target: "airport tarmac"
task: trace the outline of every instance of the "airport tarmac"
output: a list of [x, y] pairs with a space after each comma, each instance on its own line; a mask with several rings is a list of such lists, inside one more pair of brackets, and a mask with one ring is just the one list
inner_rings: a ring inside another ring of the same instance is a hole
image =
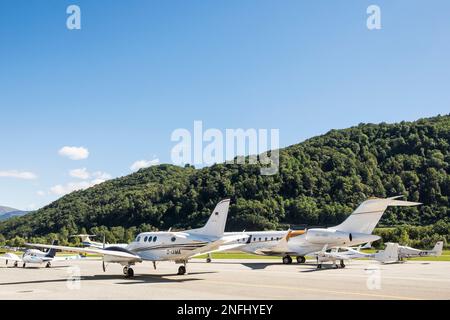
[[117, 264], [108, 264], [106, 272], [102, 272], [101, 261], [85, 260], [66, 262], [55, 262], [51, 268], [37, 267], [15, 268], [1, 264], [0, 269], [0, 299], [185, 299], [348, 299], [450, 299], [450, 262], [409, 261], [401, 264], [382, 265], [376, 262], [360, 260], [349, 262], [345, 269], [331, 269], [329, 265], [318, 271], [313, 263], [284, 265], [278, 260], [215, 260], [211, 264], [199, 259], [193, 259], [187, 266], [188, 274], [181, 276], [175, 275], [179, 266], [172, 262], [159, 262], [155, 271], [151, 262], [147, 262], [134, 266], [135, 277], [131, 279], [124, 278], [121, 266]]

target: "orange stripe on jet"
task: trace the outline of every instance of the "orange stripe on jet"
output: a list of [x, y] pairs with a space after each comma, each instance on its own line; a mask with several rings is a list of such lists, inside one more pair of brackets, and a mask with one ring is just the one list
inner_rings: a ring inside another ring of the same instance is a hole
[[289, 241], [290, 238], [298, 236], [306, 233], [306, 230], [291, 230], [291, 232], [290, 230], [286, 236], [286, 241]]

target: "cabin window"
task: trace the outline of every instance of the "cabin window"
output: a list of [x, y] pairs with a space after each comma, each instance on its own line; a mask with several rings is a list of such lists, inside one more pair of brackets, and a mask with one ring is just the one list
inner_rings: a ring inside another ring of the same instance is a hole
[[139, 235], [136, 239], [136, 242], [139, 242], [141, 237]]
[[176, 237], [172, 237], [171, 240], [173, 242], [177, 241], [176, 240]]
[[157, 238], [156, 235], [153, 239], [153, 242], [156, 242]]
[[261, 241], [261, 238], [259, 238], [259, 241]]
[[266, 236], [265, 241], [267, 241], [267, 237]]
[[273, 239], [275, 238], [271, 237], [271, 241], [275, 240]]
[[144, 238], [144, 242], [147, 242], [148, 237], [146, 235]]
[[149, 242], [153, 241], [152, 240], [152, 236], [149, 236], [148, 241]]

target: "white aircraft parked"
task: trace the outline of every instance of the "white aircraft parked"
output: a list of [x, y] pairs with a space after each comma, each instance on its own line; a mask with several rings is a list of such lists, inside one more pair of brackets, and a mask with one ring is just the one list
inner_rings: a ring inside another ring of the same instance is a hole
[[[325, 246], [322, 251], [312, 254], [316, 257], [317, 264], [317, 268], [320, 269], [322, 268], [322, 263], [331, 261], [334, 268], [340, 267], [344, 269], [345, 265], [344, 261], [353, 259], [362, 258], [367, 258], [374, 259], [382, 263], [392, 263], [398, 261], [398, 249], [399, 247], [397, 243], [386, 243], [386, 249], [372, 254], [364, 253], [349, 247], [345, 248], [336, 248], [332, 249], [328, 253]], [[336, 262], [336, 261], [340, 260], [339, 266]], [[342, 249], [345, 251], [340, 251]]]
[[400, 196], [385, 199], [379, 198], [371, 198], [361, 203], [357, 208], [345, 221], [338, 225], [330, 228], [314, 228], [302, 230], [280, 231], [272, 231], [237, 233], [226, 233], [226, 235], [241, 235], [243, 236], [232, 244], [241, 244], [241, 246], [233, 248], [241, 251], [261, 255], [281, 256], [284, 264], [289, 264], [293, 262], [291, 256], [297, 256], [297, 263], [304, 263], [306, 260], [304, 256], [321, 251], [326, 244], [328, 248], [347, 247], [356, 246], [381, 239], [376, 235], [372, 235], [372, 232], [385, 211], [390, 206], [413, 206], [420, 205], [421, 203], [397, 200]]
[[[22, 258], [13, 253], [7, 253], [0, 257], [0, 259], [5, 260], [7, 265], [9, 261], [14, 261], [14, 267], [18, 267], [18, 264], [21, 263], [23, 268], [25, 268], [27, 263], [32, 264], [46, 264], [46, 268], [51, 267], [51, 262], [56, 261], [64, 261], [76, 259], [80, 259], [80, 256], [73, 256], [55, 257], [56, 249], [50, 249], [45, 252], [35, 249], [28, 249], [23, 253]], [[52, 243], [55, 245], [59, 242], [56, 240]]]
[[407, 258], [421, 257], [428, 256], [439, 256], [442, 254], [443, 246], [443, 241], [438, 241], [435, 245], [432, 250], [421, 250], [413, 248], [406, 246], [399, 246], [398, 255], [398, 259], [402, 261]]
[[186, 264], [191, 257], [213, 251], [220, 247], [236, 240], [237, 236], [224, 236], [224, 232], [230, 201], [228, 198], [218, 203], [204, 227], [197, 229], [188, 230], [181, 232], [144, 232], [139, 234], [136, 239], [125, 247], [112, 246], [103, 248], [90, 247], [86, 248], [35, 244], [29, 244], [36, 247], [57, 249], [72, 252], [97, 254], [103, 256], [103, 270], [105, 271], [105, 263], [118, 263], [124, 266], [123, 271], [126, 277], [134, 277], [134, 272], [131, 266], [144, 261], [152, 261], [155, 269], [157, 261], [172, 261], [183, 264], [178, 270], [178, 274], [182, 275], [186, 273]]

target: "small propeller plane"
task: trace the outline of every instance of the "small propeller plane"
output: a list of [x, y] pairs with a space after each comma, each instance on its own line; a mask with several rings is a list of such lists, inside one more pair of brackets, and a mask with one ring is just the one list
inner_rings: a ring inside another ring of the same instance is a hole
[[75, 237], [80, 237], [82, 246], [87, 247], [89, 247], [100, 248], [100, 249], [112, 246], [125, 247], [129, 244], [126, 243], [117, 243], [113, 244], [105, 243], [105, 239], [103, 239], [103, 243], [101, 242], [94, 241], [90, 238], [92, 237], [96, 237], [98, 235], [88, 234], [77, 234], [69, 236], [72, 238]]
[[399, 260], [402, 261], [405, 259], [410, 258], [418, 257], [433, 256], [439, 256], [442, 254], [443, 246], [443, 241], [438, 241], [433, 248], [434, 249], [428, 250], [421, 250], [406, 246], [399, 246], [398, 255]]
[[[333, 268], [345, 267], [344, 261], [361, 258], [365, 258], [374, 259], [379, 262], [384, 263], [393, 263], [398, 261], [398, 249], [399, 247], [397, 243], [386, 243], [386, 249], [372, 254], [368, 253], [364, 253], [349, 247], [341, 248], [336, 248], [332, 249], [328, 253], [325, 245], [322, 251], [317, 252], [312, 255], [316, 257], [317, 264], [317, 268], [320, 269], [322, 268], [322, 263], [331, 261]], [[339, 260], [340, 261], [339, 265], [335, 262]]]
[[218, 203], [206, 224], [201, 228], [177, 232], [168, 231], [158, 232], [145, 232], [138, 234], [134, 241], [129, 244], [125, 247], [115, 246], [110, 246], [101, 248], [91, 247], [84, 248], [63, 246], [36, 244], [26, 244], [28, 245], [41, 248], [57, 249], [70, 252], [85, 253], [89, 253], [102, 256], [103, 264], [103, 271], [106, 271], [106, 263], [120, 263], [123, 267], [123, 272], [126, 277], [130, 278], [134, 276], [134, 272], [131, 266], [144, 261], [152, 261], [155, 269], [157, 261], [174, 261], [175, 263], [182, 264], [178, 269], [178, 275], [182, 275], [186, 273], [186, 264], [190, 258], [197, 255], [206, 254], [234, 241], [243, 236], [224, 236], [224, 232], [230, 201], [231, 200], [227, 199]]
[[[23, 253], [22, 258], [13, 253], [7, 253], [0, 257], [1, 260], [5, 260], [6, 264], [10, 261], [14, 262], [14, 267], [18, 267], [18, 264], [21, 263], [23, 268], [25, 268], [27, 263], [32, 264], [45, 264], [46, 268], [51, 267], [51, 262], [56, 261], [64, 261], [76, 259], [80, 259], [80, 256], [71, 256], [57, 257], [55, 256], [57, 249], [50, 249], [45, 252], [40, 250], [34, 249], [28, 249]], [[59, 241], [54, 240], [52, 245], [57, 245]]]

